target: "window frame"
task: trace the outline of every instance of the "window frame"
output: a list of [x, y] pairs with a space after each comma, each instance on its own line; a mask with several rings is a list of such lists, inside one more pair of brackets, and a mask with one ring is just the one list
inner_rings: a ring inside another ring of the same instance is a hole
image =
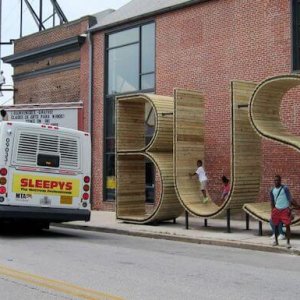
[[300, 0], [291, 0], [292, 12], [291, 11], [292, 20], [291, 24], [292, 28], [292, 71], [295, 72], [299, 72], [300, 70], [300, 19], [300, 12], [298, 15], [298, 5], [300, 8]]
[[[115, 139], [115, 135], [109, 137], [106, 135], [107, 127], [107, 101], [113, 101], [115, 105], [115, 97], [124, 95], [140, 93], [155, 93], [156, 89], [156, 24], [154, 19], [149, 19], [149, 20], [119, 27], [114, 29], [108, 30], [104, 33], [104, 87], [103, 100], [104, 98], [103, 109], [104, 114], [103, 123], [103, 169], [102, 176], [103, 184], [102, 188], [103, 202], [110, 203], [114, 203], [116, 199], [107, 199], [107, 189], [106, 185], [107, 179], [107, 156], [115, 153], [111, 152], [107, 152], [107, 139]], [[139, 47], [139, 89], [134, 91], [128, 92], [119, 93], [111, 94], [108, 93], [109, 81], [109, 69], [108, 63], [109, 55], [109, 50], [120, 48], [138, 43]], [[154, 68], [153, 72], [142, 73], [142, 27], [149, 24], [154, 24], [154, 41], [155, 45], [154, 52]], [[139, 26], [139, 41], [116, 46], [114, 47], [109, 47], [109, 35], [131, 29]], [[141, 89], [142, 81], [142, 76], [149, 74], [154, 74], [154, 84], [153, 88], [149, 89]], [[155, 187], [154, 189], [154, 195], [155, 193]], [[115, 108], [113, 111], [115, 112]]]

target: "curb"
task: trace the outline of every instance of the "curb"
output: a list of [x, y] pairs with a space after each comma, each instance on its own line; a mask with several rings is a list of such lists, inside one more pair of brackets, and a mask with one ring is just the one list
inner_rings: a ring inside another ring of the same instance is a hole
[[158, 233], [135, 231], [131, 231], [127, 230], [110, 228], [80, 225], [68, 224], [62, 224], [56, 223], [50, 225], [55, 227], [72, 229], [79, 230], [95, 232], [107, 233], [123, 235], [138, 237], [168, 240], [189, 243], [218, 246], [236, 248], [247, 250], [275, 253], [295, 255], [300, 257], [300, 250], [296, 249], [288, 249], [281, 247], [276, 247], [265, 245], [249, 243], [237, 241], [227, 240], [222, 240], [203, 238], [194, 238], [169, 234], [165, 233]]

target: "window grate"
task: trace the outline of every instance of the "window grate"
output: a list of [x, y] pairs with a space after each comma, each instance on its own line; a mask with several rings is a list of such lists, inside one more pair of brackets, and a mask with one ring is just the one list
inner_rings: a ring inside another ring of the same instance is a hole
[[39, 133], [31, 133], [23, 132], [19, 134], [16, 157], [16, 163], [19, 164], [34, 166], [37, 166], [37, 160], [38, 154], [51, 154], [56, 155], [60, 157], [60, 168], [67, 168], [76, 169], [80, 167], [79, 154], [79, 143], [77, 139], [56, 135], [45, 134]]

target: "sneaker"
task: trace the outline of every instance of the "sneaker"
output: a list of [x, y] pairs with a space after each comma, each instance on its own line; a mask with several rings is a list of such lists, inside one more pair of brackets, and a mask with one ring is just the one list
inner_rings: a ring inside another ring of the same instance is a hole
[[273, 241], [272, 246], [278, 246], [279, 244], [275, 241]]
[[203, 202], [204, 204], [208, 202], [208, 197], [205, 197], [203, 200]]
[[286, 237], [284, 236], [286, 235], [280, 234], [278, 237], [279, 240], [285, 240]]
[[292, 248], [291, 244], [289, 243], [287, 243], [286, 246], [287, 250], [288, 249]]
[[270, 239], [275, 239], [275, 235], [274, 233], [271, 237], [270, 235]]

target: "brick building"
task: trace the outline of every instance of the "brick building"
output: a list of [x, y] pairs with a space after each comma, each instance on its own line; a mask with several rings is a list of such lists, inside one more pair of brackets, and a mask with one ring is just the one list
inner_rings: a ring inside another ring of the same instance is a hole
[[[93, 147], [93, 201], [95, 209], [114, 209], [114, 100], [116, 95], [127, 93], [148, 92], [171, 96], [174, 87], [178, 87], [201, 90], [205, 97], [205, 165], [210, 181], [210, 192], [214, 198], [220, 194], [220, 175], [230, 175], [230, 81], [234, 79], [259, 82], [267, 77], [294, 72], [300, 69], [299, 43], [300, 1], [296, 0], [163, 0], [134, 0], [117, 10], [108, 10], [50, 30], [32, 35], [15, 42], [15, 54], [5, 60], [15, 66], [16, 102], [72, 101], [76, 99], [84, 101], [85, 114], [84, 129], [92, 131]], [[283, 176], [284, 182], [290, 185], [294, 198], [300, 202], [300, 185], [298, 179], [300, 172], [300, 156], [295, 151], [271, 141], [264, 140], [262, 148], [263, 154], [263, 171], [260, 200], [265, 199], [274, 174], [279, 173]], [[291, 131], [300, 134], [300, 122], [298, 115], [300, 109], [299, 92], [297, 88], [286, 95], [282, 105], [282, 117], [285, 124]], [[155, 172], [150, 164], [147, 164], [147, 201], [150, 206], [155, 202], [154, 190]], [[151, 136], [151, 112], [146, 117], [147, 132]], [[68, 48], [68, 41], [73, 45]]]
[[3, 59], [5, 63], [10, 63], [14, 68], [14, 86], [17, 90], [14, 95], [14, 100], [15, 104], [33, 103], [66, 102], [75, 102], [80, 100], [80, 90], [81, 70], [84, 65], [84, 59], [86, 32], [89, 27], [96, 23], [95, 17], [83, 17], [83, 18], [51, 29], [24, 37], [15, 41], [14, 48], [14, 54]]

